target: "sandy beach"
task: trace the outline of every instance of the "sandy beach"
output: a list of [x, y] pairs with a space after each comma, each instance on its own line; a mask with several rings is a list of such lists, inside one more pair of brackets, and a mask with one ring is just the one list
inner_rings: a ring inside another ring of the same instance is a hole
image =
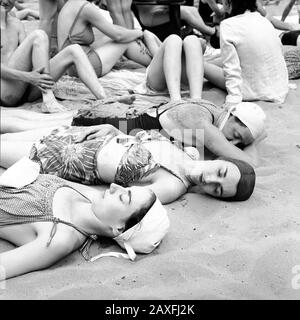
[[[75, 252], [48, 269], [13, 278], [0, 285], [0, 299], [130, 299], [300, 299], [300, 281], [296, 277], [300, 272], [300, 176], [299, 171], [300, 161], [300, 80], [289, 82], [297, 88], [291, 89], [284, 104], [260, 103], [267, 115], [267, 127], [268, 137], [259, 146], [260, 163], [257, 169], [257, 182], [254, 194], [248, 201], [241, 203], [229, 203], [212, 199], [203, 195], [187, 194], [175, 202], [167, 206], [171, 224], [170, 231], [157, 250], [148, 255], [139, 255], [135, 262], [114, 258], [104, 258], [92, 263], [85, 262], [79, 252]], [[221, 105], [226, 94], [206, 84], [203, 97]], [[105, 240], [93, 244], [92, 250], [95, 254], [101, 251], [121, 250], [112, 242]], [[278, 16], [282, 11], [286, 0], [278, 6], [267, 6], [268, 10]], [[0, 240], [0, 252], [13, 248], [11, 244]], [[64, 101], [68, 108], [75, 108], [84, 102]], [[28, 31], [35, 28], [38, 22], [25, 22]], [[39, 102], [32, 106], [26, 105], [26, 109], [38, 109]], [[109, 110], [121, 110], [117, 107], [108, 106]], [[92, 103], [85, 102], [88, 109]], [[31, 6], [37, 7], [36, 0]]]

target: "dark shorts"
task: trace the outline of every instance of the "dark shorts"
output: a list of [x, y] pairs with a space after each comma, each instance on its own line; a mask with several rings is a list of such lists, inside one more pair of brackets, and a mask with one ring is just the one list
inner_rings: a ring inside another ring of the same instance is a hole
[[286, 45], [297, 46], [297, 40], [299, 35], [300, 37], [300, 31], [291, 31], [283, 33], [282, 38], [281, 36], [281, 41], [283, 45]]

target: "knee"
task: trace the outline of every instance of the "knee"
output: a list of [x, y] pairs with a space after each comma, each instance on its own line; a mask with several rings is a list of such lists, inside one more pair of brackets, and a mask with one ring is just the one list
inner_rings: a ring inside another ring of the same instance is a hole
[[74, 59], [78, 59], [80, 57], [85, 54], [85, 53], [79, 44], [73, 44], [69, 46], [64, 50], [67, 50], [68, 54]]
[[40, 29], [39, 29], [32, 32], [31, 35], [33, 39], [34, 44], [36, 45], [45, 44], [45, 43], [48, 44], [49, 40], [47, 35], [46, 32]]
[[201, 44], [200, 39], [195, 36], [196, 35], [190, 35], [192, 36], [187, 36], [183, 41], [183, 46], [185, 50], [191, 50], [196, 52], [200, 52], [202, 47]]
[[193, 35], [190, 35], [186, 37], [185, 38], [183, 41], [184, 46], [189, 45], [194, 45], [199, 43], [199, 38], [197, 36]]
[[174, 46], [179, 47], [177, 46], [182, 46], [182, 41], [181, 37], [175, 34], [172, 34], [168, 36], [164, 41], [165, 46]]

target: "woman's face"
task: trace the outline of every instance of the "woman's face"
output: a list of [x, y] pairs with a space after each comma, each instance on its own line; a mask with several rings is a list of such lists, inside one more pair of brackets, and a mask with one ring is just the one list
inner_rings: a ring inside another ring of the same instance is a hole
[[119, 233], [123, 232], [126, 221], [131, 217], [133, 213], [139, 210], [151, 201], [153, 193], [150, 189], [143, 187], [135, 187], [125, 188], [113, 183], [112, 183], [109, 188], [104, 191], [101, 196], [92, 202], [92, 209], [94, 213], [97, 217], [104, 225], [113, 227], [117, 226]]
[[254, 139], [249, 129], [239, 121], [236, 120], [234, 116], [231, 116], [227, 121], [222, 131], [227, 140], [229, 140], [232, 144], [236, 145], [240, 144], [244, 146], [246, 146], [250, 144], [254, 141]]
[[200, 186], [201, 191], [214, 197], [223, 198], [231, 197], [235, 195], [237, 191], [237, 186], [241, 176], [240, 172], [237, 166], [230, 162], [222, 160], [214, 160], [212, 161], [196, 162], [191, 174], [190, 178], [194, 184]]

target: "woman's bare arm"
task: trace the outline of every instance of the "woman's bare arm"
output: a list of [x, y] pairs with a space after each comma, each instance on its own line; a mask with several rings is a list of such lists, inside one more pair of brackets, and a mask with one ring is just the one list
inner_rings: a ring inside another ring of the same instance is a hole
[[225, 137], [221, 131], [213, 125], [207, 122], [204, 126], [204, 146], [214, 154], [218, 156], [223, 156], [241, 160], [245, 161], [253, 165], [257, 165], [256, 159], [250, 156], [252, 155], [240, 149], [228, 141]]
[[56, 234], [48, 248], [46, 245], [49, 238], [43, 237], [38, 237], [37, 239], [22, 246], [0, 254], [0, 267], [5, 279], [15, 277], [27, 273], [43, 269], [50, 266], [73, 251], [75, 244], [70, 241], [70, 236], [63, 234]]
[[123, 43], [128, 43], [133, 41], [143, 36], [143, 32], [141, 30], [133, 29], [127, 29], [123, 27], [113, 24], [106, 20], [102, 14], [100, 9], [94, 5], [88, 3], [84, 8], [82, 12], [82, 17], [92, 25], [112, 39], [118, 42]]
[[[181, 196], [187, 192], [187, 189], [181, 180], [171, 173], [162, 168], [160, 168], [155, 174], [150, 184], [144, 185], [151, 189], [156, 195], [163, 204], [167, 204], [172, 202], [176, 200]], [[141, 185], [138, 183], [134, 183], [131, 185]]]

